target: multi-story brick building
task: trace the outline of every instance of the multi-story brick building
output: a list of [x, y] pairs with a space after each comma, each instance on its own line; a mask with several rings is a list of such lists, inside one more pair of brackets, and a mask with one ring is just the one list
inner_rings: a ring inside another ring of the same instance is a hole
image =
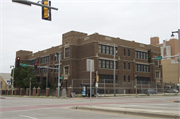
[[[62, 37], [62, 45], [54, 47], [41, 51], [34, 53], [31, 51], [25, 51], [21, 50], [16, 52], [16, 57], [21, 57], [21, 63], [27, 62], [33, 65], [36, 61], [39, 66], [58, 67], [58, 59], [55, 54], [60, 52], [62, 54], [61, 61], [61, 75], [63, 78], [63, 83], [62, 87], [67, 87], [72, 86], [72, 79], [89, 79], [90, 77], [89, 73], [86, 69], [86, 63], [88, 58], [94, 60], [94, 71], [98, 71], [99, 79], [99, 86], [100, 90], [103, 85], [102, 83], [104, 79], [109, 79], [109, 87], [113, 87], [114, 55], [114, 42], [115, 44], [116, 54], [115, 58], [116, 66], [115, 72], [116, 78], [116, 82], [115, 84], [116, 88], [120, 88], [123, 84], [126, 88], [126, 92], [131, 93], [135, 90], [131, 87], [134, 87], [135, 75], [137, 75], [137, 82], [139, 85], [139, 82], [145, 86], [150, 83], [151, 88], [155, 88], [158, 81], [160, 86], [162, 82], [162, 67], [159, 61], [154, 61], [153, 58], [151, 63], [148, 63], [148, 56], [147, 51], [151, 48], [151, 57], [160, 56], [160, 48], [155, 46], [138, 43], [134, 41], [129, 41], [118, 38], [111, 37], [102, 35], [96, 33], [89, 35], [85, 33], [72, 31], [65, 33]], [[38, 68], [35, 73], [37, 77], [40, 84], [48, 77], [49, 82], [53, 83], [57, 82], [58, 74], [57, 70], [52, 70], [40, 69]], [[73, 86], [80, 87], [80, 83], [75, 80]], [[93, 76], [94, 78], [94, 72]]]

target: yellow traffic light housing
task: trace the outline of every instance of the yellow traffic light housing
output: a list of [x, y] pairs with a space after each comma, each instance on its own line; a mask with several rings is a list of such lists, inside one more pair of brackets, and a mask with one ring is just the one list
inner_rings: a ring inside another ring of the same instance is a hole
[[[51, 9], [50, 9], [46, 7], [42, 7], [42, 19], [51, 21]], [[51, 6], [51, 1], [46, 0], [42, 0], [42, 4], [46, 5], [47, 6]]]
[[96, 80], [97, 78], [97, 82], [99, 82], [99, 75], [97, 75]]

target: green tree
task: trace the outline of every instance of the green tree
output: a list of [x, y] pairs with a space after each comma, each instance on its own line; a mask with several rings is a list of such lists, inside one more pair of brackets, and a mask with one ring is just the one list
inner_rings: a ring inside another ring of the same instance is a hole
[[[39, 85], [37, 79], [34, 75], [33, 67], [24, 67], [20, 66], [19, 68], [15, 68], [14, 71], [14, 87], [19, 88], [29, 88], [30, 80], [30, 76], [31, 78], [31, 88], [36, 87], [36, 89]], [[11, 71], [11, 77], [13, 74], [13, 68]]]
[[[42, 83], [41, 89], [46, 89], [46, 81], [45, 79]], [[48, 81], [48, 83], [47, 87], [51, 89], [52, 89], [51, 83]]]

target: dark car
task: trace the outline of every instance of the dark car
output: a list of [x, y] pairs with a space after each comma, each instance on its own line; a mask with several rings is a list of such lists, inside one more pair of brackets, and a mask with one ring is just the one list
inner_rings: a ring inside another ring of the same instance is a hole
[[158, 92], [153, 89], [147, 89], [146, 91], [145, 89], [145, 94], [157, 94]]

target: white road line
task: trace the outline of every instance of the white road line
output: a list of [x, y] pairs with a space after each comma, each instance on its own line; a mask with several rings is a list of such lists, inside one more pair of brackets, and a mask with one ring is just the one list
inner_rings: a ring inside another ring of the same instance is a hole
[[38, 119], [33, 117], [23, 115], [19, 115], [19, 116], [28, 118], [33, 119]]

